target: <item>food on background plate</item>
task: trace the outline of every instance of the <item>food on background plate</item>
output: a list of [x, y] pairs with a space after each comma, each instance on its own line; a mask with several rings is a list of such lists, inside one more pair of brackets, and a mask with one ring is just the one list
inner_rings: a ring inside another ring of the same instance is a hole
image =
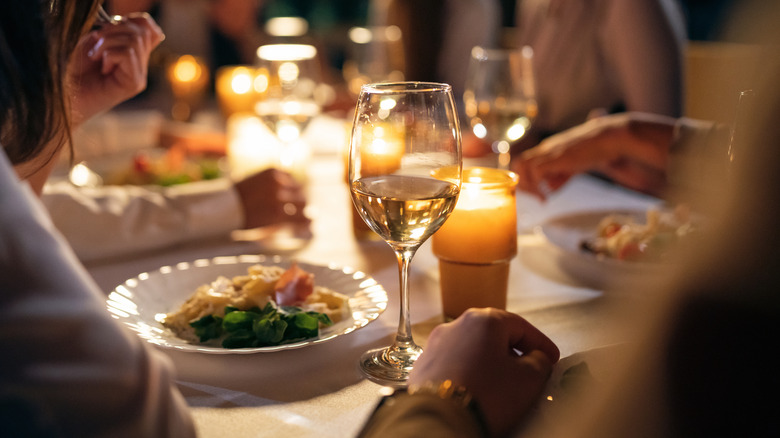
[[185, 148], [174, 146], [167, 149], [144, 150], [136, 153], [126, 164], [103, 176], [104, 183], [110, 185], [150, 185], [169, 186], [173, 185], [218, 178], [223, 174], [220, 164], [220, 157], [203, 154], [190, 154]]
[[626, 214], [611, 214], [604, 217], [598, 224], [596, 235], [583, 240], [580, 245], [581, 249], [597, 256], [620, 260], [650, 262], [659, 262], [668, 260], [671, 252], [683, 242], [689, 241], [696, 234], [697, 228], [692, 222], [690, 210], [683, 204], [673, 210], [669, 211], [652, 208], [647, 210], [644, 223], [639, 223], [634, 216]]
[[200, 286], [176, 311], [166, 314], [162, 324], [171, 330], [179, 337], [191, 343], [218, 343], [227, 348], [261, 347], [289, 343], [318, 336], [320, 328], [351, 317], [347, 296], [314, 284], [314, 276], [294, 263], [287, 269], [277, 266], [254, 265], [249, 267], [246, 275], [239, 275], [231, 278], [220, 276], [210, 283]]

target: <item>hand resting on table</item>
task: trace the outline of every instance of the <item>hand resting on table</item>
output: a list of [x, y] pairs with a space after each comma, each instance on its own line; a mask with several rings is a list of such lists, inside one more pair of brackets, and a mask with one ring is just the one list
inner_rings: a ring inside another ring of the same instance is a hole
[[[409, 385], [419, 385], [429, 381], [451, 380], [455, 384], [467, 388], [479, 405], [492, 435], [503, 436], [519, 423], [530, 410], [537, 399], [551, 373], [553, 364], [558, 361], [560, 353], [555, 344], [545, 335], [520, 316], [502, 310], [492, 309], [470, 309], [454, 321], [437, 326], [430, 335], [427, 346], [415, 365], [409, 379]], [[513, 349], [520, 351], [523, 355], [518, 355]]]

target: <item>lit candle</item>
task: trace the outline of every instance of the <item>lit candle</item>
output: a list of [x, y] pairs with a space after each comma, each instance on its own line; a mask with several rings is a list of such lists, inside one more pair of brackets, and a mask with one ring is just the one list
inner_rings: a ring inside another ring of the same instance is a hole
[[182, 120], [188, 120], [192, 117], [193, 108], [199, 104], [203, 97], [209, 78], [209, 71], [204, 61], [197, 57], [190, 55], [182, 55], [168, 67], [167, 76], [175, 101], [172, 111], [173, 119]]
[[270, 130], [260, 117], [250, 113], [235, 113], [227, 119], [227, 132], [228, 146], [227, 150], [228, 164], [231, 176], [235, 179], [240, 179], [269, 168], [277, 168], [288, 172], [300, 182], [306, 182], [306, 165], [310, 159], [310, 151], [303, 141], [299, 141], [283, 145]]
[[403, 140], [399, 134], [395, 133], [386, 126], [379, 125], [374, 127], [370, 133], [364, 132], [365, 141], [370, 142], [369, 146], [361, 149], [361, 174], [364, 176], [376, 176], [394, 173], [400, 166], [405, 147]]
[[268, 168], [279, 166], [280, 154], [280, 145], [259, 117], [246, 113], [236, 113], [227, 119], [227, 134], [228, 142], [227, 157], [231, 176], [235, 179], [240, 179]]
[[517, 252], [517, 222], [515, 192], [516, 176], [509, 172], [488, 168], [465, 168], [463, 172], [463, 180], [460, 195], [455, 209], [448, 219], [436, 233], [432, 247], [439, 257], [470, 263], [492, 263], [496, 261], [511, 259]]
[[454, 318], [470, 307], [490, 307], [505, 308], [509, 268], [509, 262], [517, 254], [517, 219], [515, 190], [519, 179], [515, 173], [499, 169], [475, 167], [463, 169], [462, 187], [455, 210], [433, 237], [432, 248], [434, 253], [440, 260], [440, 276], [444, 314], [446, 318]]
[[268, 74], [261, 69], [256, 69], [249, 66], [227, 66], [219, 69], [217, 73], [215, 88], [220, 107], [226, 119], [236, 112], [254, 112], [255, 103], [263, 97], [268, 88]]

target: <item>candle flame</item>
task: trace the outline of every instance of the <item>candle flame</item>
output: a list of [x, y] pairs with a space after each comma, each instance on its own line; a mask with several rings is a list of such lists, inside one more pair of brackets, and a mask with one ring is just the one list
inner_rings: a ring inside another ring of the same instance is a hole
[[252, 80], [251, 75], [249, 69], [242, 68], [235, 71], [235, 72], [231, 81], [231, 88], [235, 94], [246, 94], [250, 92], [252, 88]]
[[178, 59], [174, 67], [173, 74], [178, 81], [185, 82], [195, 82], [202, 76], [202, 68], [198, 61], [192, 55], [184, 55]]

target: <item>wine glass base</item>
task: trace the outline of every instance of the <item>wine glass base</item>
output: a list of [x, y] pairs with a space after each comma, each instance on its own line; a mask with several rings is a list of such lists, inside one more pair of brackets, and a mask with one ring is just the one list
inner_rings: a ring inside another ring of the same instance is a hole
[[364, 375], [370, 380], [381, 385], [395, 387], [405, 387], [414, 362], [422, 351], [422, 348], [417, 347], [411, 351], [406, 351], [401, 355], [394, 354], [392, 347], [381, 348], [367, 351], [361, 356], [360, 363], [360, 368]]

